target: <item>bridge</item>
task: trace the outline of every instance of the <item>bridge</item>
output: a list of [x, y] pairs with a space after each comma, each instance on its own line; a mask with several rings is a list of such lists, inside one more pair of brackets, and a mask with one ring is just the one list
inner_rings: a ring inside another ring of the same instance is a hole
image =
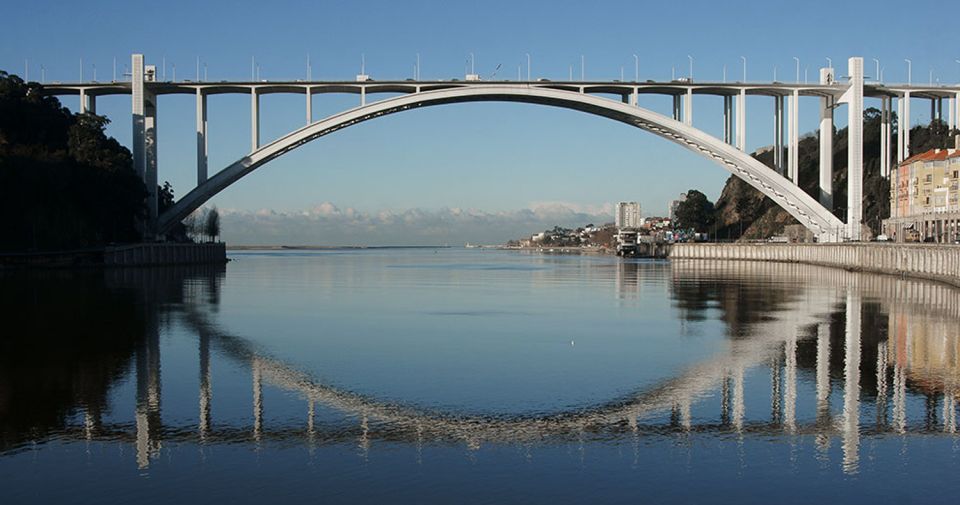
[[[625, 123], [676, 143], [716, 163], [772, 199], [816, 235], [821, 242], [860, 240], [863, 209], [863, 122], [864, 98], [881, 99], [881, 173], [888, 178], [893, 160], [892, 114], [894, 99], [900, 118], [909, 118], [911, 100], [917, 98], [931, 101], [931, 118], [943, 118], [943, 100], [948, 102], [948, 124], [954, 129], [960, 119], [960, 86], [886, 85], [865, 80], [862, 57], [848, 59], [848, 77], [839, 81], [834, 68], [821, 68], [818, 84], [795, 83], [697, 82], [682, 79], [668, 82], [522, 81], [422, 81], [374, 81], [364, 74], [355, 81], [270, 81], [222, 82], [158, 81], [155, 66], [146, 65], [143, 54], [132, 54], [130, 81], [60, 83], [44, 85], [43, 93], [56, 96], [79, 95], [81, 112], [96, 112], [96, 99], [102, 95], [131, 95], [134, 166], [148, 189], [148, 234], [162, 235], [219, 192], [266, 163], [313, 140], [361, 122], [412, 109], [442, 104], [493, 101], [530, 103], [572, 109]], [[158, 212], [157, 110], [159, 95], [184, 94], [196, 96], [197, 185], [160, 216]], [[221, 93], [250, 95], [251, 144], [250, 153], [211, 175], [208, 165], [207, 98]], [[810, 196], [799, 186], [798, 127], [800, 96], [818, 97], [820, 124], [820, 146], [818, 195]], [[305, 126], [267, 143], [260, 142], [260, 96], [278, 93], [305, 94]], [[749, 155], [746, 149], [746, 96], [765, 96], [774, 100], [774, 166], [772, 170]], [[833, 128], [835, 109], [845, 103], [849, 128], [847, 212], [845, 222], [833, 214]], [[694, 126], [693, 95], [717, 96], [723, 100], [723, 138], [717, 138]], [[359, 106], [319, 120], [313, 120], [312, 95], [326, 93], [358, 94]], [[653, 94], [672, 98], [673, 116], [663, 115], [638, 106], [638, 96]], [[909, 121], [898, 121], [896, 162], [909, 157]], [[369, 99], [378, 94], [400, 95], [376, 101]]]

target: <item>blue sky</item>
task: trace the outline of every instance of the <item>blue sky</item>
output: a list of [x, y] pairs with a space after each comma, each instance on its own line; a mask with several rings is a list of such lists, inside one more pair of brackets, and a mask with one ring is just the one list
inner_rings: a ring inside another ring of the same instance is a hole
[[[314, 79], [353, 79], [364, 53], [368, 71], [376, 80], [409, 78], [419, 52], [423, 79], [462, 78], [468, 54], [475, 53], [477, 72], [488, 77], [499, 63], [501, 76], [513, 79], [530, 52], [533, 76], [560, 80], [580, 73], [580, 56], [585, 56], [587, 79], [619, 79], [622, 66], [628, 79], [634, 74], [633, 54], [639, 55], [641, 79], [663, 80], [688, 74], [688, 55], [693, 56], [696, 80], [720, 80], [725, 64], [731, 80], [742, 76], [740, 55], [748, 57], [748, 80], [772, 80], [775, 66], [780, 80], [795, 80], [795, 56], [813, 80], [829, 56], [842, 75], [848, 56], [864, 56], [868, 75], [875, 73], [873, 58], [880, 58], [886, 82], [906, 81], [905, 57], [913, 60], [913, 81], [927, 81], [931, 70], [941, 82], [960, 82], [960, 51], [950, 40], [955, 16], [943, 2], [911, 1], [908, 28], [902, 26], [903, 15], [892, 2], [757, 2], [568, 2], [564, 1], [402, 2], [253, 2], [212, 0], [204, 2], [9, 2], [4, 7], [5, 28], [0, 34], [0, 69], [21, 74], [28, 59], [32, 78], [38, 81], [42, 64], [48, 81], [77, 81], [82, 57], [85, 77], [111, 80], [114, 57], [121, 74], [132, 52], [144, 52], [149, 63], [167, 62], [167, 78], [195, 79], [196, 57], [206, 64], [209, 80], [249, 79], [251, 55], [257, 57], [262, 79], [304, 79], [306, 56], [311, 55]], [[697, 187], [716, 199], [728, 174], [717, 166], [669, 142], [621, 124], [575, 112], [528, 105], [484, 103], [443, 106], [408, 112], [356, 126], [319, 140], [273, 162], [221, 193], [212, 203], [241, 214], [267, 210], [282, 214], [300, 214], [325, 203], [371, 215], [415, 209], [436, 213], [455, 208], [500, 215], [548, 205], [565, 205], [577, 213], [600, 216], [617, 200], [640, 200], [647, 214], [662, 214], [675, 194]], [[188, 96], [161, 97], [159, 106], [160, 180], [170, 180], [179, 196], [190, 190], [195, 179], [194, 100]], [[210, 171], [224, 167], [249, 150], [249, 98], [223, 95], [210, 98]], [[270, 95], [261, 99], [262, 138], [265, 142], [303, 125], [303, 96]], [[772, 142], [772, 102], [759, 97], [748, 100], [748, 149]], [[128, 97], [100, 98], [97, 111], [113, 119], [109, 133], [128, 145], [130, 137]], [[720, 98], [696, 97], [694, 104], [694, 125], [720, 136]], [[357, 105], [357, 97], [327, 95], [314, 98], [314, 119]], [[816, 129], [816, 102], [808, 98], [801, 102], [801, 131]], [[648, 97], [641, 105], [664, 114], [670, 110], [668, 97]], [[928, 120], [929, 108], [915, 105], [913, 122]], [[354, 242], [377, 242], [359, 232]], [[67, 96], [63, 103], [75, 109], [78, 100]]]

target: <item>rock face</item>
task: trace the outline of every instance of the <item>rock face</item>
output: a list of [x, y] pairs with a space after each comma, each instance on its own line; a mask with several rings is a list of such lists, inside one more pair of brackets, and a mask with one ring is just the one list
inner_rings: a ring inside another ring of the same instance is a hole
[[[784, 210], [739, 178], [730, 176], [715, 206], [716, 238], [722, 240], [755, 240], [783, 234], [785, 226], [798, 223]], [[880, 175], [880, 111], [871, 107], [864, 112], [864, 143], [863, 152], [864, 174], [864, 224], [874, 234], [879, 233], [881, 221], [889, 216], [889, 181]], [[833, 211], [841, 220], [846, 220], [847, 176], [847, 128], [834, 132], [833, 147]], [[798, 154], [800, 186], [810, 195], [817, 197], [819, 177], [819, 142], [817, 133], [811, 133], [800, 139]], [[935, 121], [929, 125], [911, 128], [910, 153], [919, 153], [930, 149], [953, 147], [957, 130], [950, 131], [942, 121]], [[773, 167], [773, 151], [769, 146], [756, 151], [751, 155], [769, 167]], [[892, 141], [892, 156], [895, 163], [897, 141], [895, 136]], [[892, 130], [896, 131], [896, 114]]]

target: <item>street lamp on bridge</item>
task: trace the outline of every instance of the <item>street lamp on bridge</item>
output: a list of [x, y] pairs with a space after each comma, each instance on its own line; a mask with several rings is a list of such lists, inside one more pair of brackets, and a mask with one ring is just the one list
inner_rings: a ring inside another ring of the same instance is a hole
[[[639, 82], [639, 58], [637, 54], [633, 54], [633, 57], [635, 61], [635, 81], [633, 82]], [[958, 60], [958, 63], [960, 63], [960, 60]]]
[[907, 80], [908, 85], [912, 85], [912, 61], [909, 59], [904, 59], [908, 66], [908, 82]]
[[800, 61], [799, 57], [792, 57], [795, 61], [796, 65], [796, 83], [799, 84], [800, 80]]
[[694, 61], [692, 56], [691, 55], [687, 55], [687, 56], [689, 60], [689, 78], [691, 82], [693, 79], [693, 65]]
[[745, 56], [741, 56], [742, 63], [743, 69], [743, 82], [746, 83], [747, 79], [747, 59]]

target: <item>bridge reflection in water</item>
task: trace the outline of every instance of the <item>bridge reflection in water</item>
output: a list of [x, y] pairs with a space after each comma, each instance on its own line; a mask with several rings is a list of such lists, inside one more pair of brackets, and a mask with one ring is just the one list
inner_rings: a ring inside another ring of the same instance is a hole
[[[521, 444], [573, 440], [713, 433], [742, 438], [754, 436], [815, 437], [819, 457], [829, 461], [832, 443], [842, 444], [842, 469], [853, 474], [859, 469], [861, 438], [912, 433], [955, 435], [960, 363], [956, 322], [960, 317], [960, 290], [928, 282], [799, 265], [683, 261], [614, 263], [617, 295], [622, 299], [634, 297], [652, 279], [670, 274], [671, 299], [685, 321], [696, 322], [712, 311], [720, 311], [728, 333], [723, 351], [679, 374], [624, 397], [573, 410], [536, 415], [462, 415], [385, 402], [325, 384], [295, 366], [274, 357], [243, 337], [221, 329], [215, 321], [223, 270], [130, 270], [107, 272], [106, 284], [139, 298], [146, 335], [135, 344], [136, 405], [134, 423], [104, 421], [97, 400], [68, 407], [83, 410], [82, 425], [68, 420], [59, 430], [66, 438], [119, 441], [135, 445], [139, 468], [146, 468], [162, 453], [165, 443], [227, 444], [232, 443], [320, 445], [354, 443], [364, 452], [379, 442], [462, 444], [471, 451], [487, 444]], [[162, 325], [181, 324], [197, 336], [199, 387], [196, 422], [178, 425], [162, 422], [160, 333]], [[211, 413], [216, 389], [211, 374], [211, 360], [224, 359], [250, 370], [250, 425], [219, 425]], [[264, 383], [287, 391], [303, 400], [303, 418], [265, 422]], [[754, 380], [770, 387], [768, 415], [748, 415], [745, 392]], [[356, 422], [348, 425], [315, 421], [318, 407], [339, 411]], [[713, 416], [694, 416], [693, 409], [716, 403], [720, 406]], [[921, 415], [911, 412], [907, 404], [919, 400], [926, 406]], [[24, 441], [7, 438], [0, 450], [21, 447]], [[25, 439], [37, 439], [35, 428]], [[798, 387], [804, 380], [815, 388]]]

